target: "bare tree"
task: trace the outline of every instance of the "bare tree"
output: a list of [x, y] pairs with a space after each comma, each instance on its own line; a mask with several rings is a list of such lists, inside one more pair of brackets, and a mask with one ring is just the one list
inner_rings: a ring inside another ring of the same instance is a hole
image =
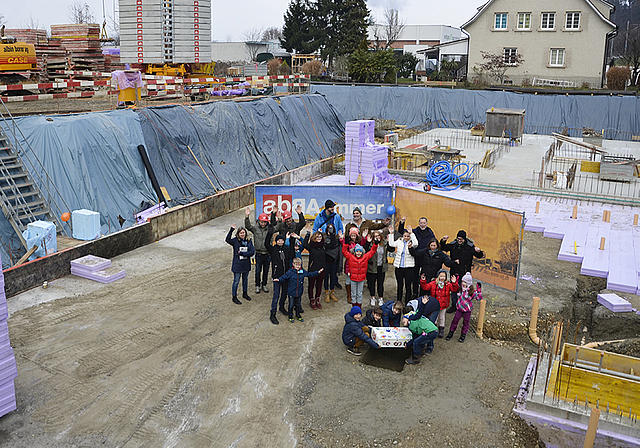
[[251, 62], [255, 61], [261, 47], [261, 40], [263, 33], [263, 28], [251, 28], [253, 29], [248, 29], [243, 32], [243, 37], [245, 38], [245, 42], [247, 49], [247, 53], [248, 57]]
[[524, 62], [523, 56], [519, 53], [497, 54], [480, 50], [484, 62], [479, 65], [479, 69], [484, 72], [497, 81], [502, 85], [504, 83], [505, 75], [507, 70], [518, 66]]
[[107, 15], [107, 27], [109, 31], [109, 37], [113, 39], [114, 45], [119, 46], [120, 44], [119, 24], [119, 20], [117, 16], [111, 15]]
[[44, 29], [44, 26], [37, 20], [39, 19], [34, 18], [32, 14], [30, 13], [28, 18], [23, 24], [24, 28], [31, 29]]
[[278, 40], [282, 38], [282, 33], [280, 29], [276, 27], [268, 27], [263, 33], [261, 38], [263, 41], [274, 40]]
[[613, 47], [613, 54], [618, 57], [622, 64], [628, 66], [631, 71], [631, 86], [639, 85], [638, 84], [640, 73], [640, 25], [635, 25], [629, 28], [628, 23], [625, 31], [618, 34], [614, 40]]
[[5, 19], [4, 14], [0, 13], [0, 26], [4, 24], [5, 23]]
[[95, 19], [94, 15], [89, 6], [86, 2], [84, 4], [81, 0], [77, 0], [69, 6], [69, 11], [68, 16], [69, 20], [73, 23], [79, 24], [86, 23], [95, 23]]
[[385, 8], [383, 15], [383, 22], [382, 37], [385, 43], [384, 49], [389, 49], [392, 45], [395, 42], [399, 39], [406, 26], [406, 21], [399, 18], [398, 11], [397, 9]]

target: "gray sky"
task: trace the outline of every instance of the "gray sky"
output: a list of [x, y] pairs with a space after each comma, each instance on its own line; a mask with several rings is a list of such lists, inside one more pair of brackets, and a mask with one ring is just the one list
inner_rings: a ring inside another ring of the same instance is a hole
[[[290, 0], [245, 0], [233, 3], [226, 0], [212, 0], [212, 39], [219, 41], [241, 41], [246, 30], [265, 29], [269, 27], [282, 27], [284, 14]], [[475, 14], [477, 7], [481, 6], [485, 0], [451, 0], [446, 2], [430, 0], [368, 0], [368, 5], [375, 17], [381, 19], [384, 7], [398, 8], [400, 17], [408, 24], [440, 24], [460, 26]], [[68, 9], [73, 0], [28, 0], [18, 1], [4, 0], [0, 12], [4, 17], [7, 28], [22, 28], [34, 23], [48, 29], [50, 25], [68, 23]], [[88, 4], [99, 24], [103, 22], [103, 0], [82, 0]], [[118, 0], [104, 0], [106, 15], [113, 17], [113, 11], [117, 6]]]

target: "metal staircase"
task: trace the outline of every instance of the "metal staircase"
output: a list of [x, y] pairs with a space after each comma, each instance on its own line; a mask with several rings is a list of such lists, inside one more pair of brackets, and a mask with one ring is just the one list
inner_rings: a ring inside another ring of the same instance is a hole
[[[60, 200], [65, 203], [58, 191], [53, 184], [46, 171], [33, 151], [28, 155], [20, 142], [26, 140], [5, 105], [0, 98], [0, 207], [3, 213], [14, 229], [17, 236], [26, 250], [30, 250], [22, 235], [28, 224], [39, 220], [52, 222], [56, 224], [57, 233], [69, 234], [68, 227], [59, 219], [59, 213], [62, 209], [58, 206], [49, 186], [52, 186]], [[45, 196], [37, 184], [45, 185]], [[35, 179], [31, 177], [30, 172], [35, 173]], [[34, 157], [38, 165], [31, 162]], [[17, 142], [17, 149], [11, 141]], [[56, 208], [58, 213], [54, 212], [52, 205]], [[44, 175], [39, 173], [38, 166]], [[9, 138], [8, 133], [14, 138]], [[64, 210], [70, 210], [66, 206]]]

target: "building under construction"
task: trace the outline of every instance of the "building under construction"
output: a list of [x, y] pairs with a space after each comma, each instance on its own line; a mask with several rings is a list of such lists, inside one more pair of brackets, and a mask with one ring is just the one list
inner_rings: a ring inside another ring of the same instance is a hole
[[121, 46], [121, 58], [123, 62], [146, 64], [160, 64], [207, 63], [211, 61], [211, 0], [119, 0], [119, 15]]

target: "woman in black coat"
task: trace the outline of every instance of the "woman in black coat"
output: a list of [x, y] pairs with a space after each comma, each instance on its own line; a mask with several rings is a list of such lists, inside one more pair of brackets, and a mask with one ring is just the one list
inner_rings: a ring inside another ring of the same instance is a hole
[[238, 228], [235, 239], [231, 237], [235, 229], [235, 224], [230, 229], [225, 241], [233, 247], [233, 259], [231, 269], [234, 275], [232, 287], [233, 302], [237, 304], [242, 304], [237, 297], [237, 287], [242, 277], [243, 299], [250, 301], [251, 299], [247, 294], [248, 282], [248, 275], [251, 269], [251, 264], [250, 259], [255, 253], [255, 249], [251, 240], [247, 238], [247, 233], [246, 229], [242, 227]]
[[443, 264], [450, 268], [453, 266], [453, 261], [440, 249], [436, 239], [431, 239], [425, 249], [416, 249], [410, 248], [410, 252], [415, 258], [421, 270], [420, 275], [424, 274], [426, 276], [427, 282], [429, 282], [436, 278], [437, 274], [442, 268]]
[[303, 242], [303, 246], [309, 253], [308, 272], [320, 271], [322, 269], [321, 273], [313, 277], [309, 277], [308, 292], [311, 309], [323, 309], [320, 301], [325, 273], [326, 256], [325, 237], [320, 231], [316, 231], [312, 236], [308, 231]]

